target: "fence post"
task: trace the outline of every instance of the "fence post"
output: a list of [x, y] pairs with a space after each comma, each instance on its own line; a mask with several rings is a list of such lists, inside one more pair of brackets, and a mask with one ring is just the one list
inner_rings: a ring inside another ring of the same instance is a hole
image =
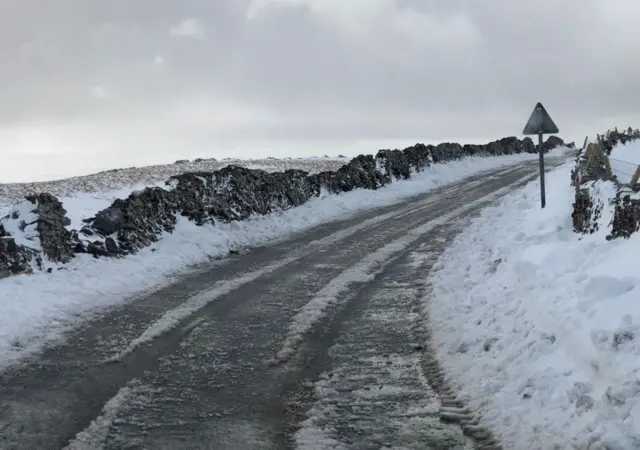
[[597, 155], [602, 162], [604, 163], [608, 178], [613, 180], [613, 175], [612, 170], [609, 159], [605, 153], [602, 149], [602, 147], [599, 143], [596, 148]]
[[595, 156], [595, 153], [593, 149], [596, 144], [594, 143], [589, 143], [587, 147], [586, 152], [587, 160], [586, 167], [588, 171], [592, 168], [593, 164], [593, 160]]
[[629, 184], [631, 188], [637, 184], [639, 179], [640, 179], [640, 164], [636, 169], [631, 179]]

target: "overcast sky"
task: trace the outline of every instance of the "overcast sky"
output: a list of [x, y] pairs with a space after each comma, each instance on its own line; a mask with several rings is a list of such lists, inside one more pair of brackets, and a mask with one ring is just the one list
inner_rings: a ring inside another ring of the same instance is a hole
[[299, 156], [377, 151], [378, 147], [401, 147], [409, 143], [445, 141], [480, 142], [520, 133], [536, 102], [542, 101], [567, 140], [579, 140], [613, 126], [640, 126], [640, 40], [637, 29], [640, 19], [639, 0], [108, 0], [0, 0], [0, 182], [51, 178], [108, 168], [204, 157]]

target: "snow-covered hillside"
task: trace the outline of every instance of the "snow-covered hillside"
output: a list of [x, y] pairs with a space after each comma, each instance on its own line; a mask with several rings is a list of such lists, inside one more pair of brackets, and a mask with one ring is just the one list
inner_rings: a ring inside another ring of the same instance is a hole
[[[640, 236], [637, 232], [628, 239], [607, 240], [614, 207], [609, 203], [617, 191], [612, 182], [597, 181], [591, 190], [592, 195], [602, 201], [603, 208], [598, 219], [601, 226], [594, 234], [581, 235], [574, 232], [571, 215], [575, 192], [569, 181], [573, 162], [569, 162], [547, 176], [547, 207], [540, 210], [540, 189], [538, 180], [507, 196], [497, 205], [486, 209], [440, 258], [437, 270], [428, 278], [433, 292], [423, 301], [434, 335], [437, 355], [455, 387], [509, 449], [640, 449], [640, 274], [636, 261], [640, 250]], [[612, 156], [633, 161], [640, 148], [636, 142], [613, 149]]]
[[186, 172], [205, 171], [215, 171], [231, 164], [253, 169], [260, 169], [269, 172], [283, 171], [289, 169], [298, 169], [313, 173], [337, 169], [350, 160], [348, 158], [334, 157], [320, 157], [316, 158], [282, 159], [271, 158], [256, 160], [227, 159], [219, 161], [212, 159], [202, 159], [178, 161], [172, 164], [109, 170], [89, 175], [45, 182], [0, 184], [0, 204], [20, 201], [28, 194], [36, 192], [47, 192], [59, 197], [69, 197], [79, 192], [87, 193], [104, 192], [119, 192], [122, 196], [123, 189], [131, 191], [142, 186], [161, 185], [172, 176]]

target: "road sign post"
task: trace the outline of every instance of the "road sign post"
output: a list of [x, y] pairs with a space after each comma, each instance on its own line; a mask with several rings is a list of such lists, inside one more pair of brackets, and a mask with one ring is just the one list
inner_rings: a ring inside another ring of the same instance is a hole
[[543, 133], [539, 133], [538, 136], [539, 160], [540, 181], [541, 189], [541, 208], [545, 208], [546, 204], [545, 179], [543, 141]]
[[538, 135], [539, 164], [541, 192], [541, 208], [545, 208], [546, 204], [544, 170], [544, 159], [543, 136], [545, 134], [555, 134], [559, 132], [559, 130], [547, 112], [542, 104], [538, 101], [523, 131], [523, 135]]

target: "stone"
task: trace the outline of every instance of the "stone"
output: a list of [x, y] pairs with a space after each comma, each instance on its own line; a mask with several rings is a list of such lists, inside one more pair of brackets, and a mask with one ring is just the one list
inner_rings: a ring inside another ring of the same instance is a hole
[[548, 151], [559, 146], [560, 146], [564, 145], [564, 141], [560, 138], [556, 136], [552, 135], [550, 135], [543, 144], [543, 150]]
[[410, 164], [406, 153], [400, 150], [380, 150], [375, 157], [378, 167], [383, 169], [386, 176], [385, 182], [391, 181], [387, 177], [392, 177], [397, 180], [405, 180], [411, 178], [411, 170], [412, 168]]
[[74, 250], [75, 244], [72, 234], [67, 228], [71, 223], [62, 204], [56, 197], [48, 193], [38, 193], [25, 198], [35, 205], [35, 212], [38, 216], [36, 228], [39, 234], [44, 255], [52, 262], [68, 263], [74, 256]]
[[610, 239], [623, 238], [628, 238], [640, 229], [640, 199], [631, 199], [629, 195], [618, 192], [614, 201], [614, 213], [612, 223], [612, 227], [610, 235]]
[[38, 266], [38, 255], [33, 251], [22, 246], [17, 245], [14, 238], [5, 233], [3, 228], [0, 228], [0, 279], [13, 275], [22, 274], [27, 274], [32, 272], [32, 268], [31, 263], [35, 261]]
[[601, 209], [594, 202], [587, 188], [581, 188], [576, 190], [575, 199], [573, 204], [572, 219], [574, 232], [581, 234], [591, 234], [598, 230], [598, 220]]

